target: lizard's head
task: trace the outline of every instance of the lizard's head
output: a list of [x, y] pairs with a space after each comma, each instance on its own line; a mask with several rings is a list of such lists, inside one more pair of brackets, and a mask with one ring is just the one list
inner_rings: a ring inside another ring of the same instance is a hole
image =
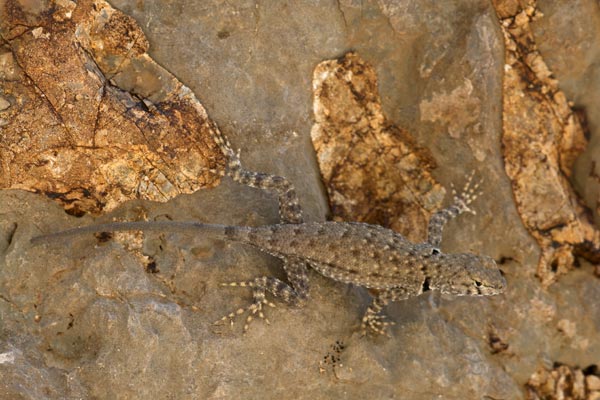
[[464, 295], [475, 296], [483, 296], [500, 294], [506, 289], [506, 281], [493, 259], [489, 257], [472, 254], [446, 254], [441, 264], [442, 268], [438, 268], [438, 273], [436, 277], [432, 279], [431, 285], [432, 289], [437, 289], [444, 293], [460, 296]]

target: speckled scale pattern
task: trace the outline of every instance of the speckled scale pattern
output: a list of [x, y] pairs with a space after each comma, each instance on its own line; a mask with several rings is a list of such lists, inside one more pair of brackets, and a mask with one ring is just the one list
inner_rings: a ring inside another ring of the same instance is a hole
[[382, 289], [404, 284], [409, 276], [418, 279], [418, 275], [423, 275], [422, 269], [414, 266], [419, 263], [418, 259], [419, 255], [412, 243], [393, 231], [376, 226], [362, 223], [312, 222], [299, 225], [286, 224], [254, 228], [248, 228], [232, 231], [229, 239], [243, 241], [278, 257], [293, 257], [302, 258], [321, 274], [336, 280], [372, 288]]

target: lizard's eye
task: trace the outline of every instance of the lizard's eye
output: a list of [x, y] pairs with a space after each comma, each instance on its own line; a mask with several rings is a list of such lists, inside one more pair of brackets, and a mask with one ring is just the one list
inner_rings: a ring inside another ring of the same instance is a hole
[[476, 280], [475, 283], [475, 284], [477, 287], [481, 287], [482, 286], [482, 282]]
[[440, 250], [437, 248], [432, 248], [431, 250], [431, 254], [433, 255], [437, 255], [440, 254]]

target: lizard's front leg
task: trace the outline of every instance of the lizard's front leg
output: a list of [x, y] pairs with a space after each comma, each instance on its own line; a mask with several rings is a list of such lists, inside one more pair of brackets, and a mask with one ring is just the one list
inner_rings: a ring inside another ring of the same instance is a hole
[[482, 181], [474, 182], [473, 183], [474, 171], [468, 178], [461, 192], [462, 193], [457, 193], [453, 185], [452, 189], [453, 199], [453, 203], [449, 206], [433, 214], [429, 221], [428, 228], [428, 237], [427, 242], [434, 247], [439, 248], [442, 240], [442, 233], [446, 223], [457, 216], [465, 212], [476, 213], [468, 207], [481, 193], [477, 191]]
[[387, 327], [396, 324], [391, 321], [387, 321], [387, 316], [382, 313], [382, 309], [390, 302], [403, 300], [411, 296], [410, 294], [406, 289], [398, 287], [384, 290], [378, 293], [378, 295], [374, 297], [372, 302], [368, 307], [362, 319], [361, 328], [361, 332], [363, 336], [366, 335], [368, 330], [378, 335], [390, 336], [387, 332]]
[[217, 323], [227, 320], [233, 321], [237, 316], [248, 313], [244, 327], [244, 333], [248, 330], [250, 323], [257, 317], [264, 320], [269, 325], [269, 321], [264, 314], [264, 306], [268, 306], [275, 307], [275, 304], [266, 299], [266, 293], [269, 292], [275, 297], [281, 299], [287, 304], [293, 306], [302, 306], [304, 302], [308, 297], [309, 289], [306, 264], [300, 260], [292, 259], [284, 259], [284, 267], [290, 284], [274, 277], [262, 276], [249, 281], [225, 283], [222, 286], [245, 287], [251, 287], [253, 291], [253, 301], [249, 306], [240, 308], [228, 314], [216, 322]]

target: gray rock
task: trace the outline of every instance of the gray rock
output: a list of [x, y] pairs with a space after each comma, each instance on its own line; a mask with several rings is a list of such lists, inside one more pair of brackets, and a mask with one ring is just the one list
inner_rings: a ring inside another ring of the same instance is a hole
[[[488, 1], [436, 2], [342, 0], [338, 2], [194, 2], [178, 3], [113, 1], [113, 5], [136, 18], [151, 42], [150, 55], [193, 90], [236, 147], [242, 148], [242, 162], [250, 169], [281, 174], [294, 181], [309, 219], [320, 220], [327, 216], [326, 201], [309, 135], [312, 122], [311, 77], [315, 64], [354, 49], [377, 68], [383, 108], [390, 121], [410, 131], [420, 144], [430, 149], [440, 168], [433, 172], [446, 187], [474, 168], [486, 179], [485, 196], [476, 204], [477, 216], [462, 216], [445, 230], [444, 251], [476, 251], [501, 260], [510, 287], [505, 295], [491, 298], [449, 298], [429, 294], [390, 306], [388, 312], [396, 323], [390, 339], [358, 338], [358, 320], [368, 301], [365, 292], [311, 274], [312, 298], [304, 309], [288, 309], [283, 305], [267, 310], [271, 325], [255, 321], [246, 335], [241, 334], [242, 323], [215, 327], [211, 323], [250, 300], [250, 293], [242, 289], [218, 287], [219, 282], [237, 281], [263, 274], [283, 275], [277, 261], [254, 250], [205, 238], [173, 234], [148, 234], [143, 242], [133, 235], [101, 244], [89, 236], [59, 246], [31, 247], [28, 240], [35, 235], [94, 222], [93, 218], [68, 216], [57, 205], [39, 195], [12, 190], [0, 192], [0, 398], [166, 398], [189, 399], [268, 398], [322, 399], [337, 398], [409, 398], [413, 399], [524, 398], [523, 386], [536, 369], [559, 361], [584, 367], [600, 360], [600, 284], [585, 263], [545, 291], [533, 275], [540, 251], [520, 222], [500, 157], [502, 40], [494, 10]], [[96, 220], [164, 218], [255, 226], [278, 221], [274, 196], [224, 180], [219, 187], [179, 197], [163, 204], [135, 200]], [[568, 72], [575, 99], [590, 108], [598, 104], [595, 96], [584, 97], [587, 77], [598, 75], [598, 46], [578, 47], [582, 58], [565, 53], [558, 37], [593, 35], [598, 25], [580, 24], [581, 31], [571, 32], [573, 25], [552, 25], [543, 31], [540, 48], [556, 57], [548, 62], [560, 74]], [[577, 179], [591, 208], [595, 206], [598, 181]], [[592, 139], [584, 169], [598, 153], [598, 123], [591, 119]], [[570, 7], [570, 20], [598, 17], [598, 9]], [[322, 362], [337, 339], [346, 344], [335, 365]], [[567, 13], [556, 1], [541, 10], [552, 18], [551, 8]], [[146, 272], [153, 259], [158, 273]]]

